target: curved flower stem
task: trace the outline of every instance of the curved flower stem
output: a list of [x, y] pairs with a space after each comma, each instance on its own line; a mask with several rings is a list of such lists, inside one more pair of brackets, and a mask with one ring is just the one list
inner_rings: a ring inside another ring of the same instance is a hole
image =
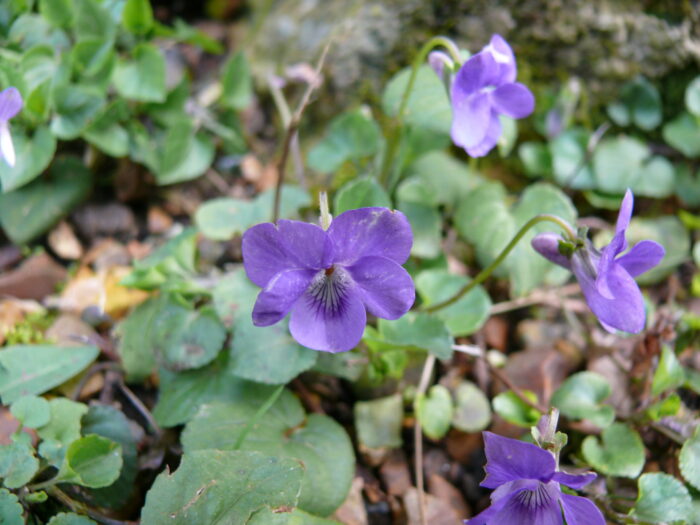
[[[282, 151], [277, 167], [278, 172], [273, 202], [272, 219], [273, 224], [278, 222], [280, 208], [282, 187], [284, 181], [287, 161], [294, 138], [296, 137], [303, 113], [310, 101], [311, 96], [313, 92], [318, 86], [316, 82], [309, 82], [300, 102], [296, 110], [287, 124], [283, 142]], [[330, 47], [330, 42], [324, 48], [317, 64], [315, 72], [317, 77], [319, 77]]]
[[248, 422], [237, 439], [233, 447], [233, 450], [239, 450], [247, 436], [253, 428], [278, 399], [284, 389], [285, 385], [283, 384], [278, 386], [278, 387], [258, 410]]
[[485, 268], [468, 283], [463, 286], [455, 295], [444, 301], [425, 308], [425, 311], [431, 313], [451, 305], [456, 302], [475, 287], [485, 281], [491, 274], [503, 261], [530, 228], [542, 222], [553, 222], [562, 228], [565, 232], [567, 238], [572, 241], [576, 238], [576, 234], [570, 225], [562, 219], [556, 216], [548, 214], [541, 214], [534, 217], [525, 224], [521, 228], [491, 264]]
[[414, 464], [416, 480], [416, 485], [418, 492], [418, 501], [420, 520], [421, 525], [427, 525], [424, 484], [423, 461], [423, 448], [422, 429], [418, 415], [418, 400], [426, 393], [436, 360], [434, 354], [429, 354], [426, 359], [417, 390], [414, 402], [414, 454], [415, 452]]
[[444, 47], [449, 53], [456, 64], [461, 65], [462, 59], [460, 52], [452, 40], [443, 36], [436, 36], [427, 41], [420, 50], [413, 62], [409, 79], [400, 101], [396, 117], [388, 132], [387, 143], [378, 180], [386, 188], [389, 181], [393, 161], [398, 149], [401, 127], [402, 129], [404, 115], [417, 75], [419, 69], [425, 62], [430, 51], [439, 46]]

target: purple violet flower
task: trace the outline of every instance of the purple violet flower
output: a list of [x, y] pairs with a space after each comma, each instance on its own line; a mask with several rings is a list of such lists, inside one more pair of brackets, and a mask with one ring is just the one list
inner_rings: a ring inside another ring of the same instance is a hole
[[10, 87], [0, 92], [0, 157], [4, 158], [8, 165], [14, 167], [16, 161], [14, 148], [8, 124], [9, 120], [15, 116], [23, 107], [23, 102], [20, 92], [14, 87]]
[[568, 525], [605, 525], [605, 520], [600, 510], [587, 498], [563, 493], [560, 488], [560, 483], [574, 489], [580, 489], [595, 479], [596, 474], [592, 473], [577, 475], [557, 471], [554, 455], [534, 445], [494, 434], [490, 432], [483, 432], [487, 462], [485, 468], [486, 476], [480, 485], [495, 490], [491, 495], [492, 505], [476, 516], [464, 522], [469, 525], [563, 525], [562, 511]]
[[502, 131], [499, 115], [504, 115], [517, 119], [524, 118], [534, 111], [534, 97], [525, 85], [515, 82], [517, 72], [515, 58], [510, 46], [500, 35], [494, 34], [488, 45], [462, 65], [457, 73], [451, 89], [451, 98], [453, 114], [451, 136], [454, 143], [465, 149], [470, 156], [479, 157], [486, 155], [497, 143]]
[[256, 225], [246, 231], [242, 239], [244, 266], [249, 279], [263, 289], [259, 294], [252, 313], [253, 323], [257, 326], [267, 326], [277, 323], [291, 311], [290, 332], [297, 342], [312, 349], [333, 352], [349, 351], [360, 342], [366, 323], [366, 310], [378, 317], [392, 320], [403, 316], [415, 302], [415, 288], [412, 279], [402, 266], [409, 256], [413, 238], [409, 222], [402, 212], [375, 207], [347, 211], [334, 218], [326, 232], [317, 225], [298, 221], [280, 220], [277, 225], [266, 223]]
[[623, 199], [617, 221], [615, 234], [611, 242], [600, 251], [594, 248], [590, 240], [585, 239], [583, 247], [576, 249], [571, 257], [562, 254], [559, 248], [562, 237], [553, 233], [542, 233], [533, 238], [532, 245], [539, 253], [551, 261], [572, 271], [578, 280], [589, 307], [608, 331], [620, 330], [632, 333], [641, 332], [645, 325], [645, 308], [642, 294], [634, 278], [659, 264], [665, 253], [664, 247], [654, 241], [646, 240], [639, 242], [623, 255], [617, 257], [627, 249], [626, 232], [630, 222], [633, 206], [633, 193], [628, 189]]

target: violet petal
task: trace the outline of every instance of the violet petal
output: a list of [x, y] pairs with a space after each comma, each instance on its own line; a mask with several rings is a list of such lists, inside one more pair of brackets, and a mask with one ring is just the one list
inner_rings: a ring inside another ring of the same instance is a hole
[[329, 237], [332, 241], [334, 249], [334, 262], [345, 265], [350, 265], [366, 256], [378, 256], [385, 257], [399, 264], [403, 264], [409, 256], [413, 240], [411, 228], [406, 216], [402, 212], [376, 207], [371, 207], [346, 211], [334, 218], [327, 232]]
[[491, 79], [493, 84], [498, 85], [504, 83], [510, 83], [515, 81], [517, 74], [516, 60], [512, 49], [505, 39], [498, 34], [494, 34], [491, 39], [489, 45], [484, 50], [492, 55], [497, 65], [498, 71], [496, 78]]
[[534, 111], [535, 101], [534, 97], [528, 88], [524, 85], [520, 83], [508, 83], [498, 87], [490, 93], [492, 103], [495, 110], [499, 113], [515, 119], [523, 118], [528, 116]]
[[267, 326], [277, 323], [289, 312], [296, 301], [309, 286], [315, 274], [314, 270], [300, 269], [293, 269], [280, 272], [272, 278], [258, 296], [252, 312], [253, 323], [257, 326]]
[[503, 509], [494, 516], [489, 525], [505, 524], [512, 525], [563, 525], [559, 500], [561, 493], [557, 483], [539, 483], [535, 490], [524, 490], [511, 497]]
[[487, 475], [480, 485], [489, 488], [495, 488], [507, 482], [526, 479], [545, 481], [549, 481], [554, 473], [556, 464], [552, 454], [532, 444], [523, 442], [513, 439], [506, 438], [489, 432], [483, 432], [487, 461], [485, 469]]
[[8, 87], [0, 93], [0, 122], [4, 121], [5, 122], [14, 117], [23, 107], [23, 101], [20, 92], [14, 87]]
[[584, 497], [566, 494], [562, 494], [560, 499], [567, 525], [606, 525], [606, 521], [598, 507], [592, 502]]
[[492, 54], [481, 52], [473, 56], [463, 64], [456, 74], [451, 90], [451, 97], [453, 106], [456, 98], [464, 99], [470, 95], [475, 93], [483, 88], [493, 84], [493, 80], [497, 79], [499, 75], [499, 67]]
[[9, 128], [6, 122], [0, 122], [0, 157], [4, 158], [9, 166], [14, 167], [16, 160], [15, 150]]
[[412, 279], [406, 270], [395, 262], [387, 258], [369, 256], [361, 259], [347, 269], [357, 285], [367, 310], [375, 316], [391, 320], [397, 319], [405, 314], [411, 307], [415, 300], [415, 287]]
[[[366, 312], [360, 294], [349, 276], [342, 276], [343, 269], [337, 268], [329, 280], [322, 272], [320, 278], [316, 278], [293, 306], [290, 321], [290, 331], [295, 340], [302, 345], [315, 350], [334, 352], [341, 352], [350, 350], [358, 344], [363, 334], [366, 322]], [[339, 275], [341, 280], [335, 280]]]
[[452, 140], [456, 145], [466, 149], [472, 148], [483, 142], [487, 134], [492, 117], [490, 98], [488, 93], [477, 93], [469, 96], [453, 96], [452, 103], [452, 107], [453, 115], [451, 129], [451, 136]]
[[559, 252], [559, 243], [563, 240], [561, 236], [557, 234], [548, 232], [538, 234], [532, 239], [531, 244], [535, 250], [547, 259], [552, 262], [567, 269], [571, 270], [571, 262], [569, 258]]
[[626, 243], [624, 230], [617, 232], [608, 246], [605, 246], [601, 252], [600, 258], [598, 262], [596, 282], [596, 286], [599, 293], [605, 298], [610, 299], [614, 299], [614, 294], [610, 288], [609, 276], [613, 266], [616, 265], [615, 258], [623, 248]]
[[633, 246], [630, 251], [616, 259], [616, 263], [621, 265], [633, 278], [649, 270], [659, 264], [665, 255], [665, 250], [663, 246], [654, 241], [648, 240], [644, 240]]
[[472, 147], [465, 148], [468, 154], [473, 157], [481, 157], [486, 155], [495, 147], [501, 134], [502, 127], [497, 114], [492, 111], [490, 117], [489, 123], [484, 137], [480, 143]]
[[561, 471], [555, 473], [552, 480], [574, 489], [579, 489], [591, 483], [598, 476], [594, 473], [574, 474], [569, 474]]
[[278, 227], [270, 223], [259, 224], [252, 227], [245, 232], [242, 239], [242, 251], [245, 270], [250, 280], [258, 286], [263, 287], [278, 273], [284, 270], [295, 268], [302, 268], [318, 270], [330, 266], [332, 254], [332, 247], [323, 230], [318, 226], [298, 221], [280, 220]]
[[634, 204], [634, 196], [630, 189], [627, 189], [622, 201], [621, 204], [616, 224], [616, 234], [627, 229], [630, 223]]
[[638, 285], [626, 270], [618, 264], [613, 264], [607, 273], [606, 282], [613, 298], [605, 298], [599, 291], [594, 276], [590, 274], [590, 269], [582, 262], [582, 258], [577, 252], [572, 259], [572, 269], [580, 284], [588, 305], [601, 322], [609, 327], [631, 333], [638, 333], [644, 328], [645, 320], [645, 309], [642, 295]]

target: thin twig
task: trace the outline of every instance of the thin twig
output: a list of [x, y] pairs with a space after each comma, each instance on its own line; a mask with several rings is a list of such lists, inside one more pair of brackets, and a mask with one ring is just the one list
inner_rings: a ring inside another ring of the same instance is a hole
[[71, 395], [71, 400], [77, 401], [80, 397], [80, 395], [90, 379], [97, 373], [107, 370], [116, 371], [122, 370], [121, 369], [120, 365], [114, 362], [103, 362], [95, 364], [91, 367], [88, 370], [83, 376]]
[[154, 434], [158, 435], [162, 433], [161, 429], [150, 411], [129, 387], [128, 388], [124, 382], [122, 377], [118, 384], [119, 387], [122, 392], [149, 424]]
[[[580, 293], [580, 286], [577, 284], [571, 284], [562, 287], [555, 292], [553, 291], [535, 290], [530, 295], [507, 301], [500, 302], [493, 305], [490, 310], [491, 315], [503, 313], [522, 308], [539, 304], [544, 304], [557, 307], [564, 307], [578, 311], [577, 305], [580, 301], [566, 301], [566, 297]], [[585, 311], [585, 305], [581, 304], [580, 311]]]
[[515, 385], [505, 373], [497, 367], [492, 365], [486, 358], [482, 358], [487, 365], [493, 376], [497, 378], [500, 381], [509, 389], [524, 403], [528, 406], [544, 414], [549, 412], [548, 408], [533, 401], [525, 395], [525, 393], [516, 385]]
[[418, 492], [418, 498], [420, 521], [421, 525], [427, 525], [424, 484], [423, 461], [423, 448], [422, 429], [418, 413], [418, 400], [426, 393], [432, 374], [436, 359], [433, 354], [429, 354], [426, 359], [422, 372], [415, 398], [414, 407], [414, 438], [415, 468], [416, 484]]
[[54, 486], [47, 489], [48, 494], [57, 499], [64, 505], [74, 512], [87, 514], [92, 519], [104, 525], [135, 525], [139, 522], [129, 521], [122, 521], [105, 516], [83, 504], [70, 498], [66, 493]]
[[[279, 218], [279, 213], [282, 187], [285, 176], [286, 166], [293, 138], [297, 131], [304, 111], [309, 103], [311, 95], [318, 85], [315, 83], [309, 83], [295, 112], [288, 124], [286, 128], [283, 144], [281, 156], [278, 163], [277, 178], [273, 206], [273, 222], [276, 223]], [[316, 67], [316, 75], [320, 76], [331, 43], [327, 43], [323, 50]]]

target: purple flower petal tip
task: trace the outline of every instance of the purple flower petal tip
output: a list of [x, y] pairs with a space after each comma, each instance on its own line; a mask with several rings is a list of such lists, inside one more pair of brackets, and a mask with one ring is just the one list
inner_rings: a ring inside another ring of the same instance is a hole
[[646, 318], [643, 296], [634, 278], [658, 265], [664, 257], [665, 251], [662, 245], [650, 240], [645, 240], [638, 243], [625, 253], [627, 247], [626, 230], [631, 220], [634, 198], [628, 189], [622, 201], [616, 225], [616, 232], [611, 243], [597, 251], [588, 240], [583, 239], [583, 247], [576, 250], [570, 259], [559, 253], [558, 244], [563, 240], [560, 236], [550, 233], [538, 234], [532, 241], [533, 248], [549, 260], [572, 271], [576, 277], [589, 306], [606, 330], [639, 333], [644, 329]]
[[493, 35], [489, 44], [463, 64], [457, 73], [451, 91], [451, 98], [453, 115], [451, 135], [453, 142], [464, 149], [471, 156], [478, 157], [486, 155], [496, 144], [502, 131], [498, 116], [503, 115], [518, 119], [529, 115], [534, 111], [535, 100], [529, 89], [522, 84], [515, 82], [517, 71], [515, 57], [509, 44], [499, 35]]
[[581, 525], [588, 523], [595, 525], [605, 525], [604, 517], [596, 505], [586, 498], [562, 493], [560, 483], [576, 489], [580, 488], [589, 483], [595, 478], [595, 474], [589, 473], [578, 475], [555, 471], [556, 463], [552, 454], [534, 445], [496, 435], [489, 432], [484, 432], [487, 461], [486, 469], [487, 477], [482, 485], [495, 489], [491, 496], [491, 505], [479, 514], [463, 522], [468, 525], [531, 524], [562, 525], [562, 509], [569, 525]]
[[281, 220], [277, 226], [267, 223], [254, 226], [245, 232], [242, 241], [244, 267], [249, 279], [262, 288], [253, 310], [253, 323], [258, 326], [270, 326], [291, 313], [290, 332], [297, 342], [312, 349], [331, 352], [351, 351], [359, 342], [365, 329], [367, 311], [376, 316], [388, 319], [398, 319], [410, 309], [415, 299], [415, 287], [410, 276], [401, 266], [409, 256], [413, 237], [408, 221], [403, 213], [383, 208], [363, 208], [345, 212], [336, 217], [327, 232], [315, 225], [302, 222]]
[[9, 87], [0, 93], [0, 156], [12, 167], [14, 167], [16, 159], [15, 151], [11, 135], [9, 129], [8, 121], [18, 113], [23, 108], [23, 101], [20, 92], [14, 87]]

